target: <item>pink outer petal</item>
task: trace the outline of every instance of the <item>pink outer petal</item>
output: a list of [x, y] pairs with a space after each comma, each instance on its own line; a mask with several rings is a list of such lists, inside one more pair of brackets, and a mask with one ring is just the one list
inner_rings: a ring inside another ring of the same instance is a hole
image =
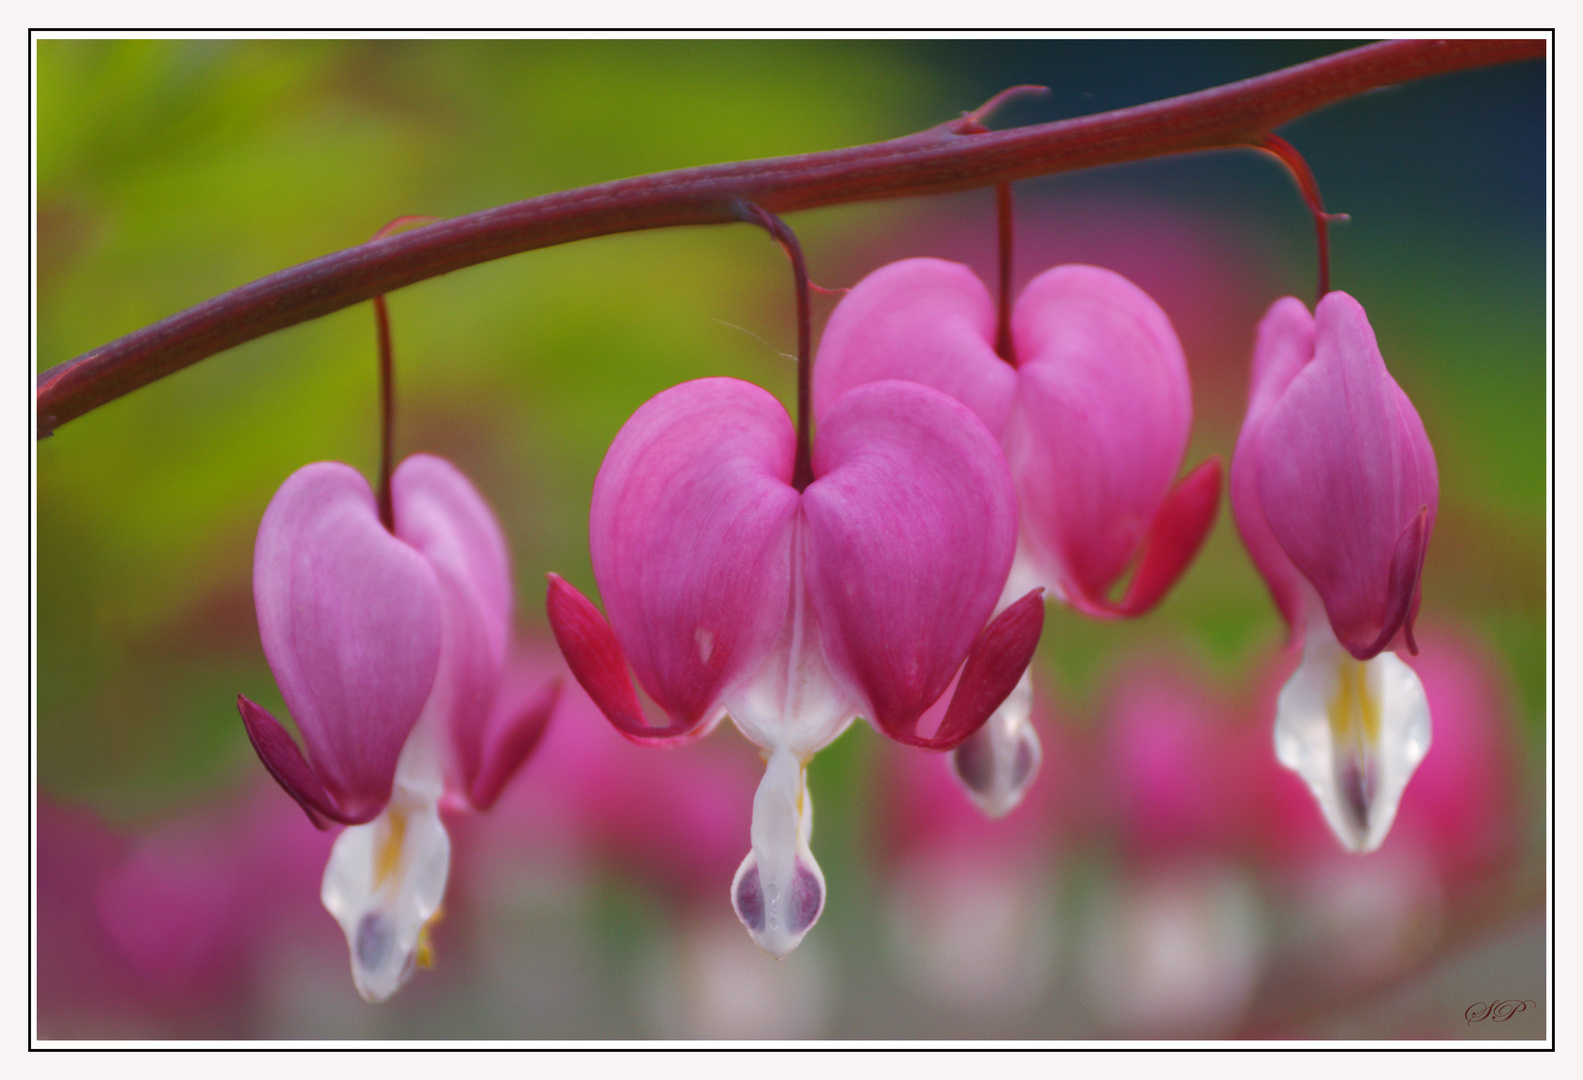
[[1018, 391], [1004, 441], [1017, 488], [1023, 531], [1037, 559], [1051, 569], [1065, 595], [1101, 599], [1135, 557], [1182, 461], [1191, 421], [1191, 399], [1185, 357], [1167, 316], [1149, 296], [1123, 277], [1098, 267], [1071, 265], [1054, 268], [1034, 279], [1018, 301], [1012, 318], [1018, 359]]
[[1010, 567], [1016, 540], [1016, 503], [1003, 457], [992, 435], [969, 409], [941, 393], [913, 382], [883, 381], [853, 389], [829, 408], [812, 452], [815, 480], [802, 495], [808, 525], [806, 583], [820, 625], [826, 662], [868, 703], [868, 717], [886, 733], [913, 730], [920, 715], [941, 696], [992, 612]]
[[556, 574], [550, 572], [546, 604], [548, 618], [558, 645], [571, 671], [606, 718], [624, 735], [636, 742], [663, 742], [686, 736], [701, 725], [673, 720], [667, 728], [650, 728], [628, 673], [625, 655], [607, 621], [590, 601]]
[[945, 751], [954, 749], [975, 733], [1007, 698], [1030, 663], [1042, 631], [1045, 612], [1041, 589], [1034, 589], [1000, 613], [980, 634], [963, 666], [955, 692], [937, 731], [929, 738], [916, 736], [916, 717], [911, 730], [883, 730], [896, 741], [926, 749]]
[[381, 527], [371, 491], [362, 476], [346, 465], [326, 462], [308, 465], [288, 478], [265, 511], [255, 547], [254, 595], [264, 653], [305, 743], [317, 779], [345, 817], [359, 819], [388, 800], [400, 751], [434, 685], [441, 645], [440, 589], [433, 570], [420, 554]]
[[1314, 322], [1306, 307], [1294, 297], [1277, 299], [1259, 325], [1254, 351], [1248, 410], [1232, 460], [1229, 487], [1234, 519], [1247, 550], [1268, 585], [1277, 607], [1290, 628], [1289, 643], [1300, 642], [1304, 627], [1301, 577], [1271, 531], [1260, 503], [1256, 479], [1261, 452], [1260, 436], [1270, 412], [1297, 374], [1314, 356]]
[[785, 617], [789, 594], [790, 535], [799, 500], [790, 483], [796, 439], [784, 408], [766, 391], [737, 379], [713, 378], [682, 384], [649, 400], [627, 421], [611, 446], [595, 482], [590, 518], [590, 553], [610, 624], [639, 680], [677, 728], [690, 729], [713, 717], [731, 686], [754, 671], [773, 644]]
[[1438, 502], [1438, 486], [1433, 454], [1415, 411], [1388, 373], [1362, 307], [1347, 294], [1334, 292], [1326, 296], [1315, 313], [1315, 360], [1301, 371], [1273, 407], [1259, 437], [1256, 486], [1271, 531], [1298, 571], [1315, 586], [1339, 641], [1361, 660], [1376, 654], [1403, 629], [1416, 604], [1418, 576]]
[[506, 543], [494, 515], [468, 479], [450, 463], [432, 455], [418, 454], [404, 460], [391, 479], [397, 536], [423, 555], [434, 570], [439, 586], [442, 628], [441, 657], [430, 704], [445, 711], [458, 774], [452, 780], [452, 787], [466, 792], [479, 776], [484, 729], [501, 677], [510, 630], [513, 594]]
[[361, 808], [361, 813], [349, 818], [337, 805], [336, 799], [327, 791], [287, 732], [273, 716], [242, 695], [238, 695], [237, 703], [248, 737], [261, 761], [274, 779], [300, 805], [315, 828], [327, 830], [331, 820], [354, 825], [370, 820], [380, 812], [382, 804], [371, 802]]
[[931, 258], [912, 258], [882, 266], [859, 282], [834, 310], [822, 336], [813, 373], [815, 418], [822, 420], [837, 398], [857, 386], [884, 379], [904, 379], [933, 387], [970, 407], [998, 439], [1003, 431], [1015, 391], [1017, 370], [994, 353], [996, 310], [983, 283], [964, 265]]
[[467, 790], [467, 798], [475, 810], [487, 811], [495, 804], [507, 784], [540, 743], [560, 698], [562, 679], [555, 676], [524, 692], [510, 693], [503, 687], [483, 735], [480, 767]]
[[1138, 616], [1152, 609], [1181, 575], [1197, 553], [1213, 524], [1218, 512], [1221, 472], [1219, 459], [1212, 457], [1182, 479], [1170, 492], [1155, 517], [1144, 543], [1140, 564], [1122, 600], [1114, 604], [1103, 596], [1096, 598], [1078, 594], [1068, 598], [1073, 606], [1088, 615], [1109, 618]]

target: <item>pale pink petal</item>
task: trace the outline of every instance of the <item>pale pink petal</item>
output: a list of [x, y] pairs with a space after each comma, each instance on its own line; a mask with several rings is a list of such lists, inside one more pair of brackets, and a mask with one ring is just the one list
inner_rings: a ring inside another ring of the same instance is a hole
[[648, 400], [625, 424], [610, 448], [595, 483], [590, 516], [590, 554], [609, 622], [639, 680], [676, 727], [688, 729], [711, 720], [725, 692], [756, 668], [780, 632], [789, 596], [789, 545], [799, 495], [790, 485], [796, 437], [784, 408], [766, 390], [731, 378], [711, 378], [683, 384]]
[[343, 815], [359, 819], [388, 800], [401, 747], [416, 722], [435, 680], [441, 645], [440, 589], [433, 570], [420, 554], [382, 528], [367, 481], [349, 466], [327, 462], [308, 465], [288, 478], [266, 509], [255, 546], [254, 595], [264, 653], [305, 743], [314, 772]]
[[1259, 436], [1256, 480], [1259, 500], [1273, 535], [1298, 571], [1316, 588], [1339, 642], [1361, 660], [1376, 654], [1401, 632], [1415, 607], [1420, 569], [1439, 495], [1433, 455], [1416, 414], [1387, 371], [1362, 306], [1342, 292], [1328, 294], [1316, 311], [1314, 360], [1297, 375], [1271, 411]]
[[1150, 297], [1120, 275], [1093, 266], [1069, 265], [1049, 270], [1030, 283], [1013, 310], [1013, 333], [1018, 359], [1018, 392], [1004, 440], [1017, 491], [1023, 531], [1037, 559], [1049, 567], [1063, 596], [1100, 601], [1136, 556], [1183, 460], [1191, 419], [1190, 389], [1184, 356], [1168, 317]]
[[405, 459], [391, 478], [396, 535], [417, 550], [433, 567], [440, 589], [442, 632], [441, 658], [429, 705], [442, 711], [457, 760], [453, 787], [468, 791], [479, 773], [484, 726], [500, 680], [509, 634], [514, 599], [506, 544], [494, 515], [468, 479], [448, 461], [422, 453]]
[[1290, 628], [1292, 641], [1300, 640], [1304, 627], [1300, 576], [1271, 531], [1260, 503], [1256, 476], [1258, 467], [1260, 436], [1272, 408], [1298, 373], [1313, 358], [1314, 322], [1306, 307], [1294, 297], [1277, 299], [1259, 325], [1254, 350], [1248, 410], [1234, 453], [1229, 482], [1233, 516], [1247, 550], [1267, 584], [1277, 606]]
[[802, 495], [807, 524], [806, 583], [820, 626], [826, 661], [868, 703], [867, 717], [887, 733], [912, 731], [920, 715], [941, 696], [987, 622], [1006, 579], [1015, 546], [1017, 506], [1003, 457], [992, 435], [969, 409], [941, 393], [913, 382], [885, 381], [860, 386], [833, 403], [822, 424], [813, 452], [814, 481]]
[[527, 695], [500, 693], [483, 734], [479, 767], [467, 790], [468, 801], [476, 810], [487, 811], [492, 807], [518, 770], [539, 745], [560, 698], [561, 678], [552, 678], [537, 686]]
[[813, 373], [815, 417], [821, 420], [840, 395], [862, 384], [885, 379], [902, 379], [929, 385], [970, 407], [998, 439], [1002, 433], [1015, 391], [1017, 370], [995, 353], [996, 309], [987, 289], [970, 269], [960, 264], [929, 258], [911, 258], [883, 266], [860, 281], [835, 308], [822, 335]]

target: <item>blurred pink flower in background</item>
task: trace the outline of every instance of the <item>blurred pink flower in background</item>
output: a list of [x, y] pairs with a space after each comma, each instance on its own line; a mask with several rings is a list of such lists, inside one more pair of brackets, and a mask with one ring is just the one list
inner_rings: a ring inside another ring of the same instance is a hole
[[1255, 829], [1256, 785], [1260, 763], [1268, 760], [1268, 742], [1254, 719], [1215, 696], [1202, 680], [1188, 675], [1183, 661], [1148, 655], [1129, 662], [1115, 674], [1098, 735], [1102, 745], [1095, 789], [1115, 842], [1116, 865], [1096, 883], [1084, 912], [1081, 966], [1088, 1004], [1105, 1030], [1134, 1037], [1201, 1037], [1232, 1034], [1250, 1007], [1269, 958], [1269, 912], [1248, 858]]
[[1046, 760], [1042, 777], [1017, 807], [998, 820], [988, 819], [963, 791], [950, 761], [942, 756], [898, 753], [885, 746], [877, 765], [877, 853], [886, 886], [888, 956], [901, 984], [916, 1000], [956, 1016], [1003, 1023], [1026, 1015], [1049, 993], [1061, 958], [1062, 915], [1059, 902], [1063, 854], [1081, 839], [1079, 817], [1085, 800], [1086, 752], [1080, 739], [1063, 723], [1042, 688], [1029, 723], [1037, 722]]
[[195, 808], [131, 835], [110, 827], [87, 809], [68, 809], [42, 798], [38, 807], [40, 1028], [70, 1037], [105, 1033], [99, 1019], [125, 1037], [251, 1037], [259, 1034], [257, 1008], [267, 995], [280, 949], [304, 938], [322, 953], [327, 945], [335, 955], [337, 932], [316, 901], [316, 885], [333, 838], [318, 831], [272, 787], [254, 785], [237, 797]]

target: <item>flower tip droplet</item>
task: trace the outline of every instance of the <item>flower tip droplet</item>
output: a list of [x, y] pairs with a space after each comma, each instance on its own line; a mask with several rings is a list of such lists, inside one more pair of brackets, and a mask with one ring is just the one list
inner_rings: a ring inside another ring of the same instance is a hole
[[1037, 733], [1029, 719], [1032, 702], [1031, 678], [1025, 670], [1013, 691], [978, 731], [952, 752], [952, 765], [954, 773], [976, 805], [990, 818], [1004, 817], [1020, 804], [1038, 774], [1042, 759], [1042, 749]]
[[782, 959], [797, 947], [822, 913], [825, 896], [825, 882], [817, 863], [797, 859], [790, 887], [766, 897], [756, 857], [750, 852], [739, 868], [732, 884], [732, 901], [734, 910], [756, 944], [776, 959]]
[[783, 958], [799, 944], [822, 913], [825, 899], [825, 879], [809, 848], [812, 808], [801, 764], [790, 750], [783, 748], [773, 751], [754, 801], [752, 846], [733, 879], [731, 893], [733, 908], [756, 944], [777, 959]]

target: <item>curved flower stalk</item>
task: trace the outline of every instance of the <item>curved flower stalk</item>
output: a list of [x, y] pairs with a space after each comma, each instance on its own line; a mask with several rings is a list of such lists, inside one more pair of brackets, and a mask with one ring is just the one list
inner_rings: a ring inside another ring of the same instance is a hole
[[[816, 417], [851, 388], [879, 379], [905, 379], [933, 386], [970, 407], [1002, 444], [1016, 486], [1019, 514], [1017, 557], [1002, 604], [1039, 585], [1086, 615], [1104, 618], [1137, 617], [1154, 607], [1186, 568], [1213, 524], [1220, 490], [1220, 463], [1213, 457], [1172, 486], [1186, 449], [1193, 407], [1184, 354], [1167, 316], [1150, 297], [1120, 275], [1097, 267], [1070, 264], [1045, 271], [1029, 284], [1011, 310], [1009, 356], [996, 354], [997, 310], [984, 284], [965, 265], [918, 257], [887, 265], [867, 276], [836, 306], [823, 336], [813, 376]], [[995, 719], [956, 755], [960, 776], [983, 810], [998, 817], [1015, 806], [1038, 770], [1038, 739], [1028, 720], [1031, 689], [1025, 684]], [[1111, 590], [1134, 563], [1137, 568], [1122, 599], [1111, 600]]]
[[302, 467], [281, 486], [264, 514], [255, 548], [254, 591], [263, 650], [307, 748], [306, 758], [275, 718], [243, 696], [237, 701], [250, 738], [266, 768], [321, 829], [336, 821], [349, 826], [334, 843], [320, 898], [347, 934], [356, 986], [369, 1001], [385, 1000], [427, 959], [426, 928], [438, 915], [448, 872], [451, 845], [440, 818], [441, 809], [488, 808], [533, 747], [554, 705], [554, 686], [514, 715], [490, 721], [509, 637], [513, 597], [505, 543], [490, 509], [467, 479], [444, 459], [420, 454], [406, 459], [390, 478], [394, 531], [381, 525], [373, 493], [360, 473], [341, 463], [323, 462]]
[[1420, 575], [1438, 503], [1438, 479], [1433, 452], [1415, 408], [1387, 371], [1363, 308], [1346, 293], [1331, 292], [1313, 313], [1290, 296], [1276, 302], [1260, 324], [1255, 348], [1249, 406], [1233, 460], [1230, 488], [1238, 530], [1290, 628], [1292, 642], [1303, 641], [1303, 661], [1278, 698], [1275, 733], [1277, 757], [1306, 780], [1337, 839], [1351, 851], [1373, 852], [1385, 838], [1408, 780], [1430, 746], [1430, 715], [1418, 675], [1390, 651], [1404, 646], [1416, 653], [1412, 626], [1421, 600]]
[[[1014, 687], [1031, 657], [1044, 617], [1035, 593], [990, 620], [1015, 552], [1015, 498], [1001, 451], [973, 413], [944, 395], [916, 384], [888, 381], [857, 389], [827, 408], [811, 453], [811, 479], [801, 491], [793, 482], [797, 440], [787, 413], [768, 392], [736, 379], [692, 381], [659, 394], [635, 412], [615, 439], [594, 484], [590, 521], [592, 563], [609, 619], [561, 578], [550, 574], [547, 613], [572, 673], [618, 730], [637, 743], [680, 743], [704, 735], [727, 714], [768, 759], [753, 805], [751, 847], [732, 884], [732, 905], [756, 942], [777, 958], [792, 950], [821, 914], [825, 897], [824, 878], [808, 847], [813, 813], [804, 775], [807, 762], [861, 714], [896, 742], [929, 749], [952, 749], [977, 730]], [[944, 694], [960, 668], [958, 687], [937, 729], [920, 732], [921, 715]], [[648, 723], [626, 670], [628, 663], [667, 721]]]

